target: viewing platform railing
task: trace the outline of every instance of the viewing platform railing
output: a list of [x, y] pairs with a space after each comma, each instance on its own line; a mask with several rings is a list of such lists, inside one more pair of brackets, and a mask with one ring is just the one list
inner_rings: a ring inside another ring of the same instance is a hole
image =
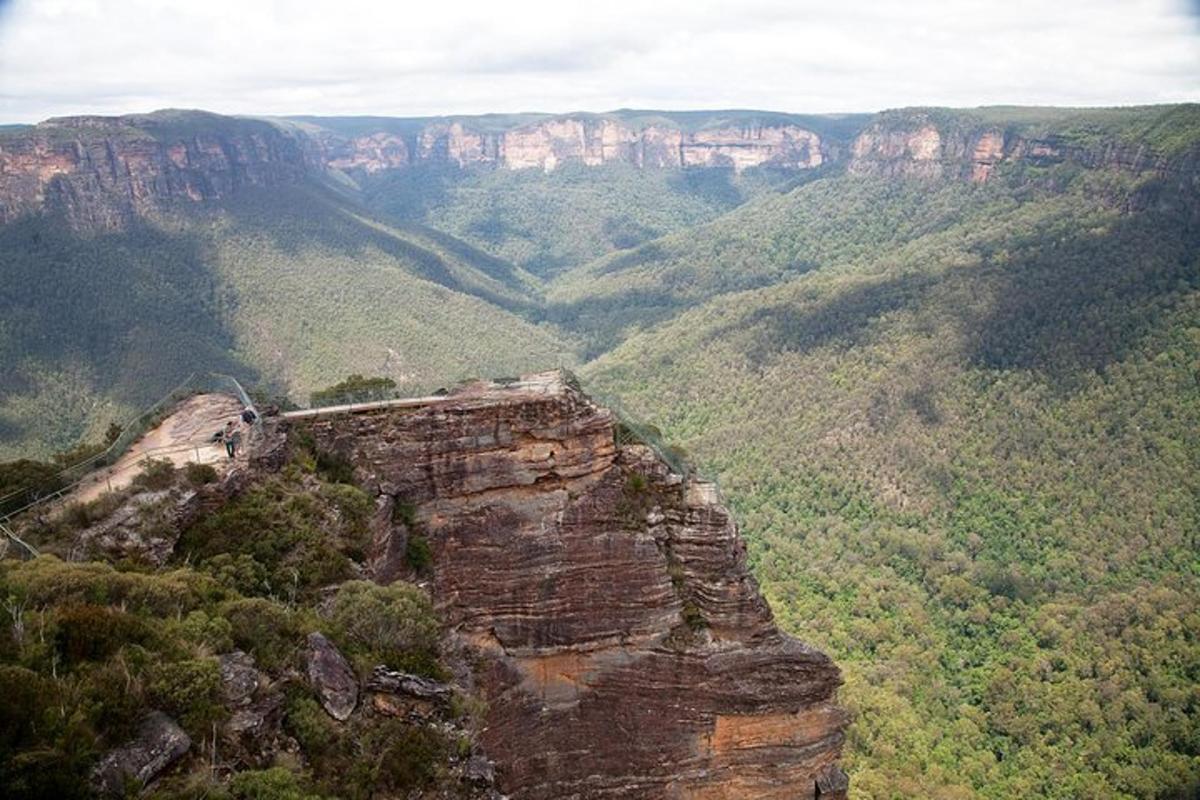
[[[140, 438], [163, 421], [173, 408], [188, 398], [200, 394], [226, 394], [237, 398], [242, 406], [256, 411], [252, 434], [261, 428], [261, 418], [251, 398], [239, 382], [231, 376], [215, 373], [193, 373], [156, 402], [124, 425], [119, 436], [103, 450], [88, 458], [63, 468], [50, 480], [10, 492], [0, 498], [0, 523], [6, 523], [14, 517], [35, 507], [69, 494], [94, 477], [97, 470], [114, 466]], [[210, 441], [206, 439], [148, 449], [137, 459], [106, 475], [108, 479], [138, 467], [153, 458], [194, 449], [200, 459], [199, 449], [211, 445]], [[5, 526], [5, 535], [12, 539], [11, 531]]]

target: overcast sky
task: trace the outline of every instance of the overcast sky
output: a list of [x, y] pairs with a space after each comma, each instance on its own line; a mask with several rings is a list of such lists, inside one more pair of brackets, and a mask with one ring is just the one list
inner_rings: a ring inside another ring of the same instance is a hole
[[739, 0], [735, 2], [655, 0], [454, 2], [226, 0], [0, 0], [0, 122], [31, 122], [54, 115], [146, 111], [163, 107], [202, 108], [224, 113], [420, 115], [481, 112], [603, 110], [624, 107], [681, 109], [758, 108], [797, 112], [866, 111], [909, 105], [969, 106], [995, 104], [1105, 105], [1200, 100], [1200, 0]]

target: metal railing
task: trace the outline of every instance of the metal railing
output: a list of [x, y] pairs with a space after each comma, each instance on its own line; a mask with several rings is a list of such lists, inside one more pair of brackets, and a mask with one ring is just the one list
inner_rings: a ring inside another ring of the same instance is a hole
[[[94, 477], [97, 470], [115, 465], [141, 437], [161, 423], [173, 408], [188, 398], [198, 394], [216, 393], [235, 396], [243, 406], [256, 412], [251, 432], [252, 437], [261, 429], [262, 419], [249, 395], [234, 377], [217, 373], [193, 373], [155, 403], [128, 422], [119, 435], [108, 447], [93, 456], [64, 468], [48, 481], [11, 492], [0, 498], [0, 523], [7, 522], [16, 516], [37, 506], [69, 494]], [[211, 445], [209, 440], [198, 441], [147, 449], [139, 458], [106, 475], [109, 479], [141, 465], [154, 457], [195, 449], [199, 459], [199, 447]]]

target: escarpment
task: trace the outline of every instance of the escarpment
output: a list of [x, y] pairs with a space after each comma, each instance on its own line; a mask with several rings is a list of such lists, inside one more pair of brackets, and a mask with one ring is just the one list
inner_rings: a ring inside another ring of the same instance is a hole
[[481, 743], [496, 766], [497, 788], [514, 798], [824, 798], [845, 796], [846, 780], [838, 765], [848, 715], [835, 703], [840, 673], [828, 657], [780, 633], [746, 566], [744, 547], [713, 485], [673, 473], [649, 446], [615, 444], [616, 419], [552, 372], [507, 385], [479, 384], [419, 407], [382, 406], [349, 414], [294, 416], [286, 423], [355, 465], [356, 478], [378, 496], [371, 561], [375, 579], [383, 583], [411, 569], [401, 556], [414, 536], [427, 542], [433, 559], [427, 582], [442, 620], [468, 657], [478, 693], [486, 705]]
[[[995, 122], [968, 111], [956, 113], [943, 110], [906, 109], [881, 113], [857, 135], [850, 147], [846, 168], [851, 174], [889, 178], [946, 178], [985, 183], [1000, 167], [1021, 165], [1044, 168], [1066, 163], [1084, 169], [1109, 169], [1135, 174], [1147, 173], [1196, 180], [1197, 152], [1168, 154], [1165, 147], [1154, 148], [1143, 139], [1120, 136], [1120, 114], [1136, 114], [1139, 110], [1096, 110], [1092, 116], [1081, 112], [1056, 123], [1016, 123], [999, 116]], [[1178, 106], [1159, 110], [1156, 125], [1169, 132], [1171, 125], [1186, 124], [1199, 113], [1194, 106]], [[1103, 117], [1106, 111], [1117, 121]]]
[[0, 137], [0, 224], [34, 212], [60, 213], [74, 229], [116, 229], [173, 201], [196, 202], [228, 198], [249, 187], [272, 187], [300, 180], [311, 168], [306, 142], [269, 123], [196, 112], [160, 112], [126, 117], [79, 117], [50, 120], [32, 128]]

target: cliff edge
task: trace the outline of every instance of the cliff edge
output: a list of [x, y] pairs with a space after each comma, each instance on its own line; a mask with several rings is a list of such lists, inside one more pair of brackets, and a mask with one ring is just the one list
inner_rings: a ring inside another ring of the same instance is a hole
[[848, 716], [835, 702], [841, 674], [828, 657], [780, 633], [746, 566], [744, 545], [713, 484], [674, 474], [648, 445], [617, 445], [618, 420], [555, 371], [504, 384], [479, 383], [419, 407], [378, 406], [349, 413], [293, 417], [280, 424], [291, 435], [303, 434], [354, 464], [357, 481], [377, 498], [369, 565], [375, 579], [386, 584], [410, 569], [403, 556], [412, 537], [427, 541], [432, 558], [428, 590], [486, 708], [481, 742], [496, 765], [497, 788], [514, 798], [844, 798], [847, 780], [838, 766]]

